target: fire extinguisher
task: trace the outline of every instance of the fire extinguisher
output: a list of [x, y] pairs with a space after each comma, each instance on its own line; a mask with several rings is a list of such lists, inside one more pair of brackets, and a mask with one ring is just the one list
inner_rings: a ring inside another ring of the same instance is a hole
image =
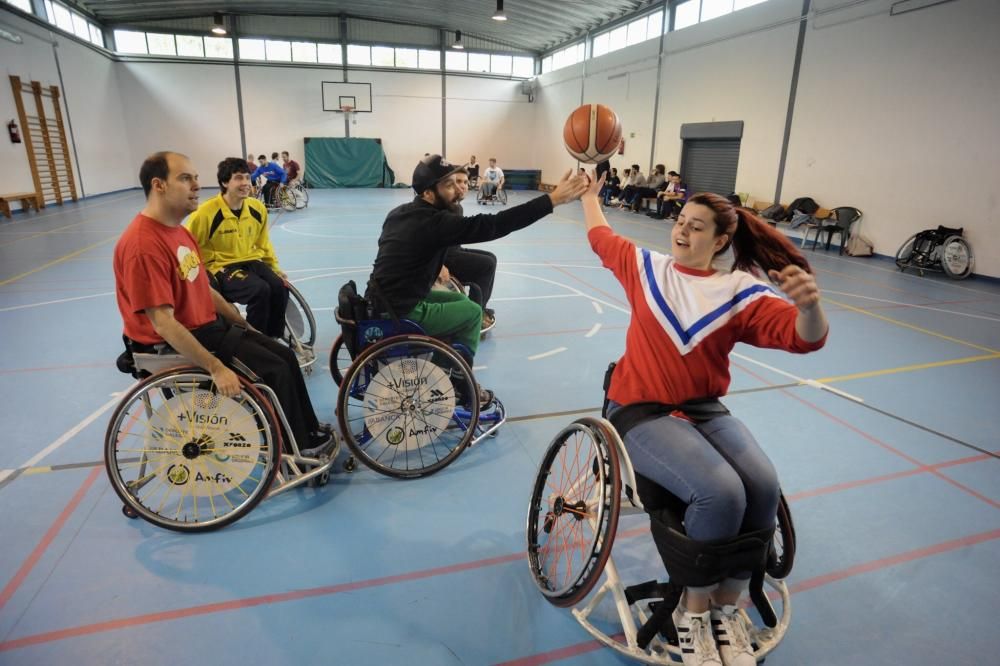
[[16, 122], [12, 119], [7, 125], [8, 130], [10, 139], [12, 143], [22, 143], [21, 138], [19, 133], [19, 129]]

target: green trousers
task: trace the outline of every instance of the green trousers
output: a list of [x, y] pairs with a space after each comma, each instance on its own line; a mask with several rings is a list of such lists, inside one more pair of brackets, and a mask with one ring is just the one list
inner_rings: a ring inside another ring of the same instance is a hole
[[480, 339], [483, 312], [480, 306], [461, 293], [441, 290], [432, 290], [425, 299], [419, 302], [405, 317], [419, 324], [429, 336], [447, 338], [467, 346], [473, 355], [476, 353]]

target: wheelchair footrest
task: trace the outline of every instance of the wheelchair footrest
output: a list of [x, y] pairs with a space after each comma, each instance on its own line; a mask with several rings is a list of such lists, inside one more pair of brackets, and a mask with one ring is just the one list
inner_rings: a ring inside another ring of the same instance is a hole
[[650, 602], [649, 607], [652, 612], [651, 617], [642, 626], [637, 633], [637, 645], [642, 649], [646, 649], [654, 637], [658, 634], [665, 640], [674, 645], [678, 644], [677, 632], [672, 619], [673, 610], [677, 607], [684, 587], [668, 582], [662, 583], [654, 580], [624, 588], [624, 592], [626, 599], [630, 605], [634, 605], [639, 601], [647, 599], [661, 599], [657, 602]]

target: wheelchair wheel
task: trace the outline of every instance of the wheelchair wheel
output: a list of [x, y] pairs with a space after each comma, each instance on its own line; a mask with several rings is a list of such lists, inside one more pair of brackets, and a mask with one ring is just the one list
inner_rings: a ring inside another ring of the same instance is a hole
[[293, 211], [297, 208], [295, 198], [291, 189], [286, 186], [282, 186], [276, 190], [275, 196], [277, 200], [277, 205], [286, 211]]
[[210, 375], [194, 367], [171, 370], [151, 376], [128, 392], [113, 414], [105, 438], [105, 466], [113, 488], [128, 509], [157, 526], [178, 531], [195, 532], [215, 529], [232, 523], [252, 510], [267, 494], [277, 472], [282, 439], [275, 425], [278, 421], [267, 398], [242, 376], [242, 395], [232, 399], [217, 394]]
[[950, 278], [958, 280], [964, 279], [970, 275], [973, 269], [974, 259], [971, 248], [965, 239], [960, 236], [952, 235], [945, 239], [940, 249], [940, 260], [943, 271]]
[[437, 472], [455, 460], [468, 445], [474, 435], [479, 413], [478, 389], [468, 365], [456, 351], [440, 340], [420, 335], [399, 335], [382, 340], [362, 351], [344, 375], [339, 389], [337, 415], [341, 432], [354, 455], [368, 466], [383, 474], [398, 478], [417, 478]]
[[316, 335], [316, 322], [312, 312], [301, 293], [290, 283], [288, 283], [289, 296], [285, 316], [285, 333], [284, 340], [295, 353], [298, 358], [300, 367], [309, 369], [315, 363], [316, 357], [314, 350]]
[[777, 526], [767, 558], [766, 567], [766, 573], [772, 577], [779, 580], [787, 577], [791, 571], [794, 562], [795, 548], [795, 531], [787, 501], [785, 495], [780, 494], [777, 515]]
[[912, 258], [915, 242], [918, 235], [914, 234], [903, 243], [898, 250], [895, 257], [895, 263], [900, 270], [905, 270], [905, 268], [909, 267]]
[[574, 606], [589, 593], [600, 577], [611, 551], [618, 523], [621, 488], [619, 464], [613, 435], [599, 419], [587, 417], [577, 420], [562, 430], [548, 447], [536, 478], [527, 517], [527, 540], [529, 565], [534, 581], [548, 601], [559, 607]]
[[329, 364], [331, 375], [335, 383], [338, 387], [341, 385], [344, 375], [350, 368], [352, 361], [348, 350], [344, 343], [342, 334], [335, 339], [331, 352]]
[[482, 189], [478, 189], [476, 199], [477, 203], [484, 205], [488, 199], [487, 195], [486, 195]]
[[295, 208], [300, 209], [307, 207], [309, 200], [309, 194], [307, 188], [301, 183], [291, 189], [295, 203]]
[[506, 205], [508, 200], [506, 188], [497, 189], [496, 198], [501, 205]]

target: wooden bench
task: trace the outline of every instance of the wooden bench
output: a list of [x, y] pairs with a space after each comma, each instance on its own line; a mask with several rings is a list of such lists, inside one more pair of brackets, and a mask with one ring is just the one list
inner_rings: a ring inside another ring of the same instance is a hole
[[10, 203], [16, 201], [20, 201], [22, 210], [27, 211], [33, 208], [37, 211], [43, 206], [40, 195], [35, 192], [17, 192], [19, 193], [0, 194], [0, 212], [8, 218], [12, 218], [12, 212], [10, 208]]

